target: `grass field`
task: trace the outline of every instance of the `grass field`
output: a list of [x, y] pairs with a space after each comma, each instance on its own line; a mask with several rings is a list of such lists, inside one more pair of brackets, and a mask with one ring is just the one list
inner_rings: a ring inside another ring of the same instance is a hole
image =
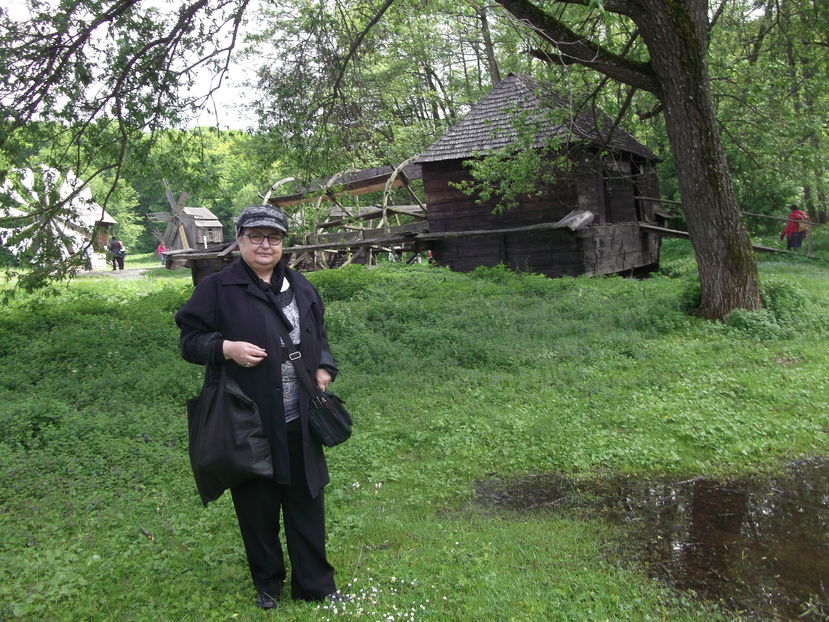
[[179, 359], [173, 315], [192, 290], [188, 271], [170, 272], [138, 257], [126, 267], [148, 267], [142, 279], [79, 278], [57, 298], [21, 297], [0, 316], [0, 525], [0, 618], [27, 620], [537, 620], [728, 620], [735, 615], [650, 579], [639, 561], [625, 552], [625, 530], [578, 512], [502, 512], [483, 506], [473, 494], [480, 478], [555, 472], [580, 480], [607, 473], [721, 476], [774, 471], [791, 458], [826, 456], [829, 425], [829, 266], [799, 257], [759, 258], [766, 309], [757, 313], [735, 312], [725, 323], [711, 323], [688, 315], [695, 296], [694, 262], [684, 241], [666, 242], [661, 276], [639, 281], [614, 277], [549, 279], [493, 268], [462, 274], [425, 266], [352, 267], [309, 274], [327, 304], [328, 333], [342, 372], [334, 386], [357, 420], [353, 439], [327, 453], [333, 481], [327, 490], [329, 553], [341, 588], [358, 596], [341, 612], [284, 599], [272, 615], [257, 611], [229, 495], [203, 509], [189, 471], [184, 401], [199, 391], [202, 370]]

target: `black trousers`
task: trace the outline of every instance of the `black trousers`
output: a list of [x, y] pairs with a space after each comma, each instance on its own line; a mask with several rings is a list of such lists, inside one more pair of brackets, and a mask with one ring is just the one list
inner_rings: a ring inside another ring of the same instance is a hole
[[802, 245], [803, 240], [806, 234], [806, 231], [799, 231], [797, 232], [793, 232], [787, 239], [787, 250], [799, 249]]
[[231, 489], [232, 496], [246, 552], [249, 568], [256, 589], [278, 598], [287, 575], [279, 536], [281, 511], [283, 519], [285, 536], [291, 567], [291, 594], [293, 599], [318, 600], [336, 591], [333, 568], [326, 559], [325, 544], [324, 502], [322, 490], [315, 499], [310, 495], [306, 481], [302, 451], [301, 433], [299, 421], [288, 423], [291, 483], [286, 485], [277, 484], [271, 479], [253, 478]]

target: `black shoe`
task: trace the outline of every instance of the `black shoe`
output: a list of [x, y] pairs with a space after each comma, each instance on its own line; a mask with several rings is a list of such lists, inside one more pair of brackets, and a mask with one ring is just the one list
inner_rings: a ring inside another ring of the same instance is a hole
[[276, 605], [276, 600], [265, 592], [258, 592], [256, 598], [255, 602], [256, 606], [264, 610], [273, 609]]

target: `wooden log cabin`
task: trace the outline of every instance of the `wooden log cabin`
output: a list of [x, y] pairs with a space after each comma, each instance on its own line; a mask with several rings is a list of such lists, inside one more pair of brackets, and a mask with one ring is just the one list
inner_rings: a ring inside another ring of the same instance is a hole
[[[657, 157], [629, 134], [612, 126], [609, 118], [585, 111], [571, 112], [569, 102], [554, 93], [546, 92], [528, 77], [511, 73], [469, 111], [467, 115], [420, 155], [428, 215], [428, 245], [436, 262], [459, 271], [502, 264], [514, 269], [552, 276], [611, 273], [644, 274], [659, 266], [660, 234], [639, 227], [639, 223], [665, 224], [654, 203], [639, 197], [658, 197], [658, 183], [654, 168]], [[517, 206], [495, 214], [496, 200], [480, 201], [458, 189], [455, 184], [472, 179], [466, 162], [497, 150], [513, 150], [520, 136], [514, 119], [533, 128], [533, 148], [560, 155], [566, 153], [572, 164], [561, 176], [541, 180], [534, 196], [524, 196]], [[451, 232], [467, 232], [454, 238]]]

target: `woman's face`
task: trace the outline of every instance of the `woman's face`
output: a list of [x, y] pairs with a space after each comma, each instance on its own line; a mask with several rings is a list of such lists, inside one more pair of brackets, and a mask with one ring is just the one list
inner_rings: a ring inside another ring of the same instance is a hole
[[[282, 241], [274, 245], [268, 240], [268, 236], [281, 238], [281, 232], [275, 229], [264, 227], [244, 228], [238, 238], [239, 248], [243, 259], [256, 273], [269, 272], [275, 267], [282, 257]], [[257, 235], [264, 236], [261, 244], [255, 244], [251, 241], [249, 235]]]

